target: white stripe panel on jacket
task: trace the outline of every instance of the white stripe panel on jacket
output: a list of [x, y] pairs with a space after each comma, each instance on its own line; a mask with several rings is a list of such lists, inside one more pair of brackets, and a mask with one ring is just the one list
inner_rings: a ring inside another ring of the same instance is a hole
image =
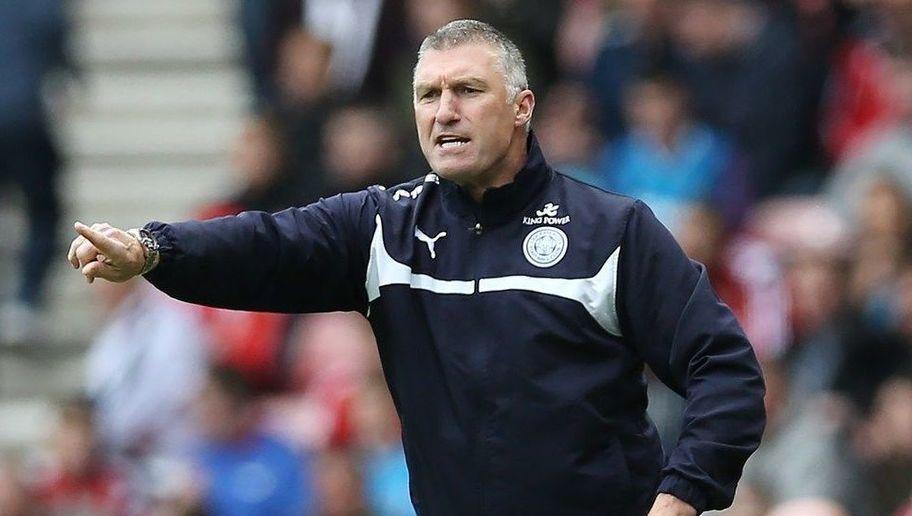
[[372, 302], [380, 297], [380, 287], [395, 284], [408, 285], [412, 288], [431, 291], [440, 294], [461, 294], [466, 295], [474, 293], [474, 281], [468, 280], [440, 280], [427, 275], [415, 274], [410, 267], [394, 260], [387, 251], [383, 239], [382, 224], [379, 213], [376, 217], [376, 228], [372, 239], [365, 286], [368, 296], [368, 301]]
[[514, 290], [521, 290], [557, 296], [579, 302], [599, 324], [605, 330], [612, 335], [622, 336], [616, 308], [617, 274], [620, 246], [609, 257], [594, 277], [573, 279], [524, 276], [511, 276], [479, 279], [479, 293]]
[[[575, 301], [581, 304], [603, 329], [615, 336], [622, 336], [616, 308], [617, 273], [620, 250], [619, 246], [609, 257], [595, 276], [588, 278], [555, 278], [524, 276], [508, 276], [479, 279], [478, 293], [516, 290], [535, 292], [559, 297]], [[395, 260], [387, 252], [383, 238], [381, 217], [377, 214], [376, 227], [372, 238], [365, 285], [369, 303], [380, 297], [380, 287], [397, 284], [441, 294], [453, 294], [470, 295], [475, 292], [475, 283], [471, 280], [440, 280], [427, 275], [415, 274], [410, 267]]]

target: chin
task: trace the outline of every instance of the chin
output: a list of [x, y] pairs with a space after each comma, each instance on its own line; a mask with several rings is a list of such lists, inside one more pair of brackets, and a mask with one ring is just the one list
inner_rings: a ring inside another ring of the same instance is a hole
[[466, 179], [475, 175], [475, 170], [469, 167], [450, 165], [441, 165], [443, 166], [433, 167], [434, 172], [445, 179], [458, 183], [462, 183]]

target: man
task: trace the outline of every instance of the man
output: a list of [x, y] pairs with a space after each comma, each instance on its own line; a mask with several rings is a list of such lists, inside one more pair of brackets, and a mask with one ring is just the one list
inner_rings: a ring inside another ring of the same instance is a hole
[[18, 263], [19, 273], [13, 296], [0, 304], [0, 344], [16, 344], [38, 339], [41, 333], [41, 312], [44, 305], [46, 282], [59, 237], [57, 231], [61, 209], [58, 185], [62, 165], [54, 135], [54, 116], [49, 112], [46, 100], [49, 92], [57, 92], [48, 88], [50, 78], [58, 71], [75, 71], [66, 51], [69, 27], [67, 2], [59, 0], [11, 0], [0, 2], [0, 118], [0, 192], [14, 185], [23, 195], [23, 214], [27, 221], [27, 233]]
[[[395, 188], [371, 187], [272, 215], [254, 212], [204, 222], [152, 223], [130, 234], [102, 223], [91, 228], [79, 223], [68, 258], [91, 282], [98, 277], [117, 282], [140, 273], [164, 292], [187, 301], [239, 309], [298, 312], [356, 310], [367, 315], [376, 334], [385, 375], [402, 422], [413, 501], [419, 514], [574, 514], [631, 514], [684, 515], [729, 505], [744, 461], [758, 444], [764, 422], [762, 378], [751, 348], [731, 313], [713, 294], [704, 267], [689, 261], [665, 229], [642, 203], [595, 189], [557, 174], [546, 164], [529, 125], [535, 103], [518, 49], [498, 31], [480, 22], [465, 20], [447, 24], [422, 42], [414, 75], [414, 103], [420, 146], [434, 172]], [[644, 362], [688, 400], [681, 437], [665, 465], [655, 428], [645, 415]]]

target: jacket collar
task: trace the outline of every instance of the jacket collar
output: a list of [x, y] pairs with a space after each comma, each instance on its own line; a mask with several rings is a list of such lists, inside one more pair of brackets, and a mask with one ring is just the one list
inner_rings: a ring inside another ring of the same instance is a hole
[[523, 167], [517, 174], [512, 182], [500, 187], [487, 189], [484, 193], [480, 202], [476, 202], [463, 188], [451, 181], [439, 178], [445, 206], [461, 218], [464, 218], [473, 225], [477, 222], [485, 226], [496, 226], [509, 222], [533, 201], [535, 196], [542, 191], [554, 176], [554, 172], [545, 160], [534, 132], [530, 131], [527, 140], [527, 158]]

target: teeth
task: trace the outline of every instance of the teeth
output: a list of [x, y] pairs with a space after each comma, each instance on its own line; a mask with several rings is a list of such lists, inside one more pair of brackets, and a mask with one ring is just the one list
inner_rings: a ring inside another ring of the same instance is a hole
[[447, 148], [451, 148], [459, 146], [461, 146], [467, 143], [466, 141], [446, 141], [441, 143], [441, 147], [445, 149]]

